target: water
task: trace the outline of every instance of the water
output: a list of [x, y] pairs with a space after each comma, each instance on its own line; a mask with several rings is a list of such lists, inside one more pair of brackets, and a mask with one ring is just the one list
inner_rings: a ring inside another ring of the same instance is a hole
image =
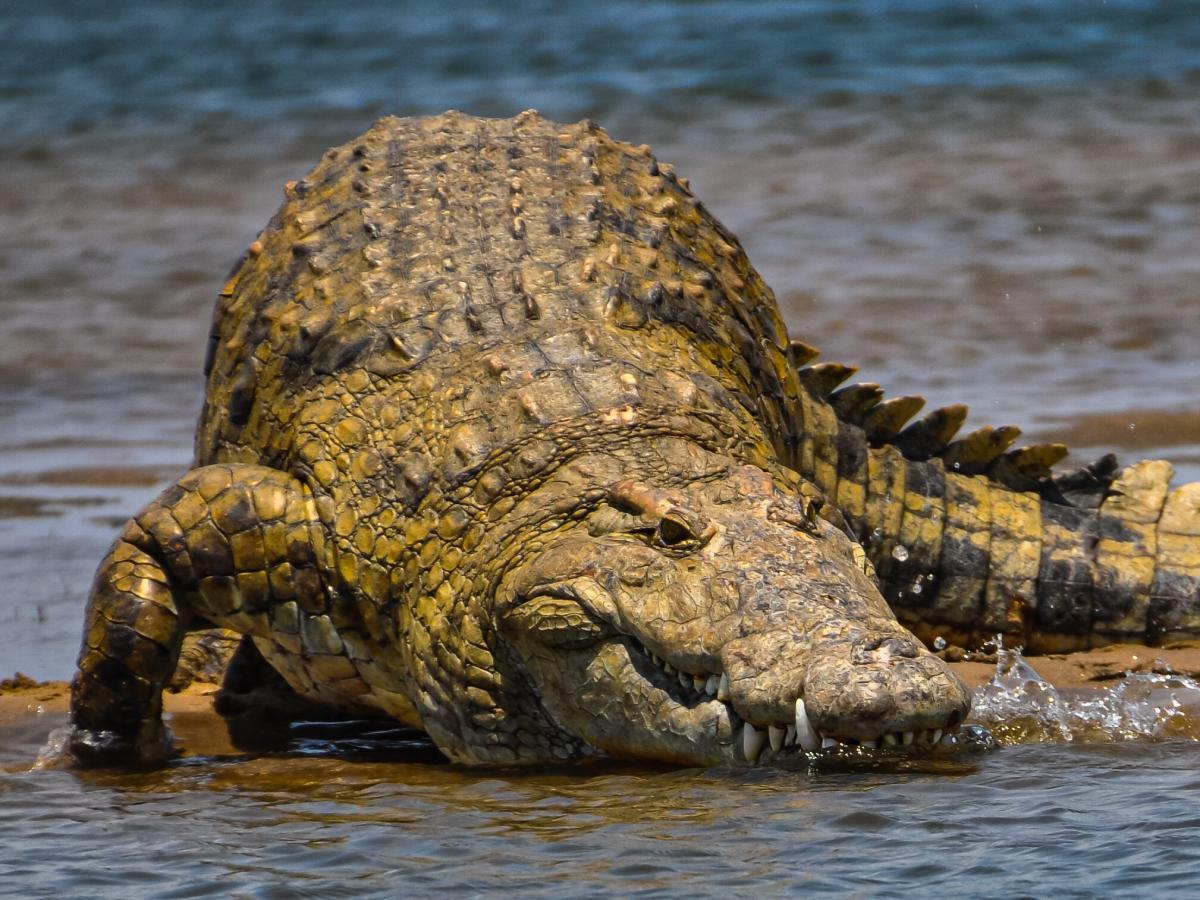
[[502, 116], [532, 105], [562, 120], [593, 116], [620, 137], [651, 143], [737, 233], [779, 296], [792, 330], [896, 393], [921, 393], [933, 403], [969, 402], [977, 424], [1019, 422], [1032, 438], [1070, 440], [1083, 462], [1107, 450], [1173, 459], [1182, 478], [1200, 479], [1200, 421], [1194, 391], [1200, 312], [1200, 18], [1187, 3], [974, 4], [931, 0], [919, 3], [530, 3], [504, 15], [486, 4], [357, 4], [333, 16], [316, 4], [46, 3], [0, 9], [0, 561], [8, 576], [0, 601], [0, 669], [46, 678], [70, 674], [86, 585], [118, 522], [188, 464], [210, 306], [222, 276], [278, 205], [284, 180], [301, 177], [327, 147], [360, 132], [380, 113], [430, 113], [450, 106]]
[[[288, 754], [254, 759], [213, 752], [146, 775], [25, 770], [59, 716], [31, 716], [8, 730], [0, 764], [0, 834], [20, 852], [0, 859], [0, 885], [22, 885], [21, 896], [222, 896], [418, 896], [449, 891], [470, 896], [516, 891], [529, 896], [795, 894], [900, 895], [925, 886], [967, 897], [1037, 895], [1094, 896], [1169, 883], [1179, 896], [1200, 889], [1200, 819], [1180, 805], [1181, 796], [1200, 787], [1195, 768], [1200, 728], [1200, 684], [1181, 676], [1137, 675], [1117, 687], [1067, 699], [1054, 691], [1018, 653], [1002, 654], [995, 679], [976, 694], [976, 718], [995, 727], [1001, 749], [927, 761], [895, 754], [867, 764], [852, 751], [798, 770], [677, 770], [615, 765], [537, 771], [470, 771], [438, 763], [427, 744], [368, 733], [339, 740], [313, 725], [298, 729]], [[174, 723], [185, 745], [207, 740], [185, 716]]]
[[[972, 403], [976, 424], [1018, 422], [1036, 439], [1069, 439], [1083, 460], [1105, 451], [1172, 458], [1182, 479], [1200, 479], [1200, 423], [1195, 392], [1200, 320], [1200, 19], [1194, 2], [885, 2], [357, 3], [334, 14], [318, 3], [49, 2], [0, 6], [0, 313], [0, 672], [61, 679], [71, 672], [88, 581], [118, 523], [188, 464], [210, 305], [224, 273], [280, 202], [281, 186], [380, 115], [462, 110], [505, 116], [531, 105], [558, 119], [596, 118], [618, 137], [651, 144], [738, 235], [779, 296], [792, 330], [896, 393]], [[875, 894], [921, 884], [973, 894], [1090, 894], [1170, 883], [1176, 893], [1195, 886], [1195, 823], [1179, 800], [1195, 787], [1196, 745], [1174, 733], [1143, 729], [1132, 743], [1096, 744], [1105, 726], [1060, 740], [1075, 699], [1059, 696], [1045, 731], [1030, 730], [1011, 706], [1000, 713], [1021, 742], [956, 770], [799, 773], [616, 771], [535, 776], [479, 775], [421, 763], [312, 758], [250, 762], [211, 760], [137, 778], [16, 772], [0, 777], [0, 885], [51, 895], [241, 891], [261, 895], [517, 890], [529, 893], [817, 891]], [[1134, 682], [1133, 695], [1106, 699], [1114, 712], [1163, 707], [1156, 691], [1190, 703], [1186, 685]], [[0, 738], [5, 761], [28, 760], [53, 723], [45, 718]]]

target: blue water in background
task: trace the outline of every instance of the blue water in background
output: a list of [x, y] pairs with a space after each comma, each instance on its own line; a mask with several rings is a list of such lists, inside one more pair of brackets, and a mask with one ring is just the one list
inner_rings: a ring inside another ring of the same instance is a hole
[[19, 668], [41, 678], [69, 675], [89, 572], [120, 521], [188, 463], [209, 311], [222, 274], [273, 213], [283, 181], [302, 176], [326, 147], [346, 141], [382, 114], [416, 115], [451, 108], [501, 117], [531, 106], [562, 120], [594, 117], [618, 138], [653, 144], [737, 234], [776, 292], [792, 332], [896, 393], [923, 393], [933, 403], [970, 402], [979, 424], [1017, 422], [1038, 439], [1067, 439], [1085, 460], [1107, 450], [1173, 459], [1183, 478], [1200, 479], [1200, 428], [1195, 391], [1200, 320], [1200, 2], [699, 2], [411, 3], [53, 2], [0, 5], [0, 559], [14, 586], [0, 602], [0, 669]]
[[530, 105], [556, 118], [687, 120], [721, 114], [725, 108], [802, 108], [813, 104], [849, 102], [855, 96], [890, 97], [932, 90], [1050, 90], [1160, 81], [1166, 89], [1195, 90], [1200, 74], [1200, 8], [1194, 2], [954, 2], [950, 0], [875, 2], [531, 2], [185, 3], [111, 2], [12, 2], [0, 11], [0, 144], [8, 148], [70, 132], [169, 127], [186, 131], [235, 123], [273, 121], [285, 128], [330, 117], [436, 113], [451, 106], [483, 115], [509, 115]]
[[[932, 403], [971, 402], [977, 424], [1017, 422], [1038, 439], [1069, 439], [1084, 460], [1104, 451], [1172, 458], [1182, 479], [1200, 480], [1200, 2], [578, 2], [530, 3], [8, 2], [0, 4], [0, 657], [0, 678], [18, 669], [38, 678], [70, 677], [90, 575], [120, 523], [188, 465], [211, 305], [223, 274], [278, 206], [282, 185], [380, 116], [462, 111], [506, 117], [530, 106], [561, 121], [593, 117], [619, 138], [654, 145], [740, 239], [777, 294], [791, 330], [895, 393], [924, 393]], [[1200, 821], [1186, 811], [1195, 791], [1196, 745], [1183, 741], [1094, 747], [1027, 746], [997, 754], [961, 775], [806, 776], [639, 772], [610, 779], [505, 777], [323, 762], [298, 786], [294, 760], [212, 761], [151, 776], [0, 775], [0, 894], [129, 896], [133, 884], [158, 894], [373, 895], [513, 888], [562, 896], [641, 891], [649, 895], [826, 891], [884, 895], [923, 886], [964, 896], [1200, 892]], [[43, 742], [49, 719], [31, 718], [22, 732], [0, 732], [0, 764], [16, 766]]]

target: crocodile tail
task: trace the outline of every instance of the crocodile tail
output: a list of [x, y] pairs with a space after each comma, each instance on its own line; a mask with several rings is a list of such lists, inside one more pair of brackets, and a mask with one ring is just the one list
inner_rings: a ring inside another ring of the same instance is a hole
[[[1052, 468], [1069, 454], [1066, 444], [1047, 443], [1011, 448], [1021, 431], [1016, 425], [984, 426], [963, 435], [958, 434], [970, 411], [965, 404], [952, 404], [934, 409], [915, 419], [926, 403], [923, 397], [912, 395], [888, 398], [878, 384], [868, 382], [843, 385], [858, 370], [855, 366], [833, 361], [816, 362], [821, 352], [809, 343], [792, 339], [786, 353], [808, 395], [801, 397], [800, 415], [817, 445], [825, 435], [833, 446], [835, 435], [848, 429], [854, 441], [862, 437], [869, 448], [893, 447], [908, 461], [942, 460], [950, 471], [964, 475], [985, 475], [989, 480], [1018, 491], [1033, 491], [1068, 506], [1095, 507], [1100, 503], [1118, 473], [1117, 460], [1111, 454], [1069, 473], [1055, 473]], [[815, 466], [798, 457], [795, 461], [800, 472], [810, 478], [816, 476]], [[833, 462], [838, 457], [832, 445], [826, 452], [819, 446], [809, 454]]]
[[963, 646], [977, 646], [1000, 632], [1034, 650], [1075, 649], [1119, 641], [1156, 642], [1200, 635], [1200, 483], [1168, 490], [1171, 467], [1165, 462], [1142, 462], [1121, 471], [1111, 454], [1072, 472], [1056, 475], [1051, 468], [1067, 454], [1065, 445], [1053, 443], [1011, 448], [1020, 431], [1013, 426], [986, 427], [958, 436], [968, 411], [964, 405], [941, 407], [913, 421], [923, 404], [921, 397], [887, 398], [875, 383], [845, 384], [856, 369], [837, 362], [818, 362], [815, 347], [793, 340], [788, 356], [797, 367], [804, 435], [790, 463], [831, 498], [865, 548], [885, 594], [901, 619], [927, 638], [941, 636]]
[[855, 523], [888, 600], [902, 620], [928, 641], [940, 637], [964, 647], [979, 646], [999, 633], [1035, 652], [1068, 651], [1124, 641], [1153, 644], [1200, 636], [1200, 482], [1168, 490], [1172, 467], [1161, 461], [1144, 461], [1115, 474], [1098, 505], [1088, 507], [1066, 504], [1035, 491], [1016, 491], [983, 475], [962, 475], [946, 469], [943, 460], [907, 461], [891, 446], [868, 451], [863, 513]]

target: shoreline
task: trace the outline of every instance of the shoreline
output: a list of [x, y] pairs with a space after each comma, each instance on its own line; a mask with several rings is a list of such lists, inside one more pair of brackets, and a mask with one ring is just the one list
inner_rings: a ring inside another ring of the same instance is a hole
[[[1080, 692], [1097, 691], [1113, 687], [1127, 675], [1149, 673], [1182, 675], [1200, 679], [1200, 641], [1175, 643], [1161, 648], [1122, 644], [1068, 654], [1055, 654], [1028, 658], [1027, 662], [1048, 682], [1060, 691]], [[244, 753], [230, 744], [223, 719], [212, 709], [213, 699], [219, 688], [215, 683], [192, 683], [179, 692], [164, 691], [164, 713], [170, 717], [172, 730], [176, 732], [184, 756], [205, 755], [240, 755]], [[19, 674], [0, 680], [0, 734], [18, 724], [29, 725], [31, 720], [46, 717], [46, 733], [61, 723], [69, 708], [69, 683], [65, 681], [37, 681]], [[988, 661], [963, 661], [949, 664], [973, 691], [991, 681], [996, 671], [996, 663]]]

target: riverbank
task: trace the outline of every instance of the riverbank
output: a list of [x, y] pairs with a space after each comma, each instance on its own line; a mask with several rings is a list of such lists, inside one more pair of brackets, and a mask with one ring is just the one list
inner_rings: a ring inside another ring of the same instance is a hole
[[[1034, 657], [1027, 662], [1058, 691], [1073, 693], [1111, 689], [1129, 674], [1178, 674], [1200, 679], [1200, 642], [1184, 642], [1165, 648], [1152, 648], [1130, 644], [1114, 645], [1085, 652]], [[164, 693], [164, 707], [185, 756], [238, 754], [229, 741], [223, 722], [211, 706], [219, 686], [211, 683], [194, 683], [181, 691]], [[69, 706], [69, 683], [64, 681], [37, 681], [19, 674], [0, 681], [0, 733], [13, 726], [41, 718], [45, 720], [47, 733], [63, 721]], [[996, 663], [988, 661], [961, 661], [950, 665], [973, 690], [994, 679]]]

